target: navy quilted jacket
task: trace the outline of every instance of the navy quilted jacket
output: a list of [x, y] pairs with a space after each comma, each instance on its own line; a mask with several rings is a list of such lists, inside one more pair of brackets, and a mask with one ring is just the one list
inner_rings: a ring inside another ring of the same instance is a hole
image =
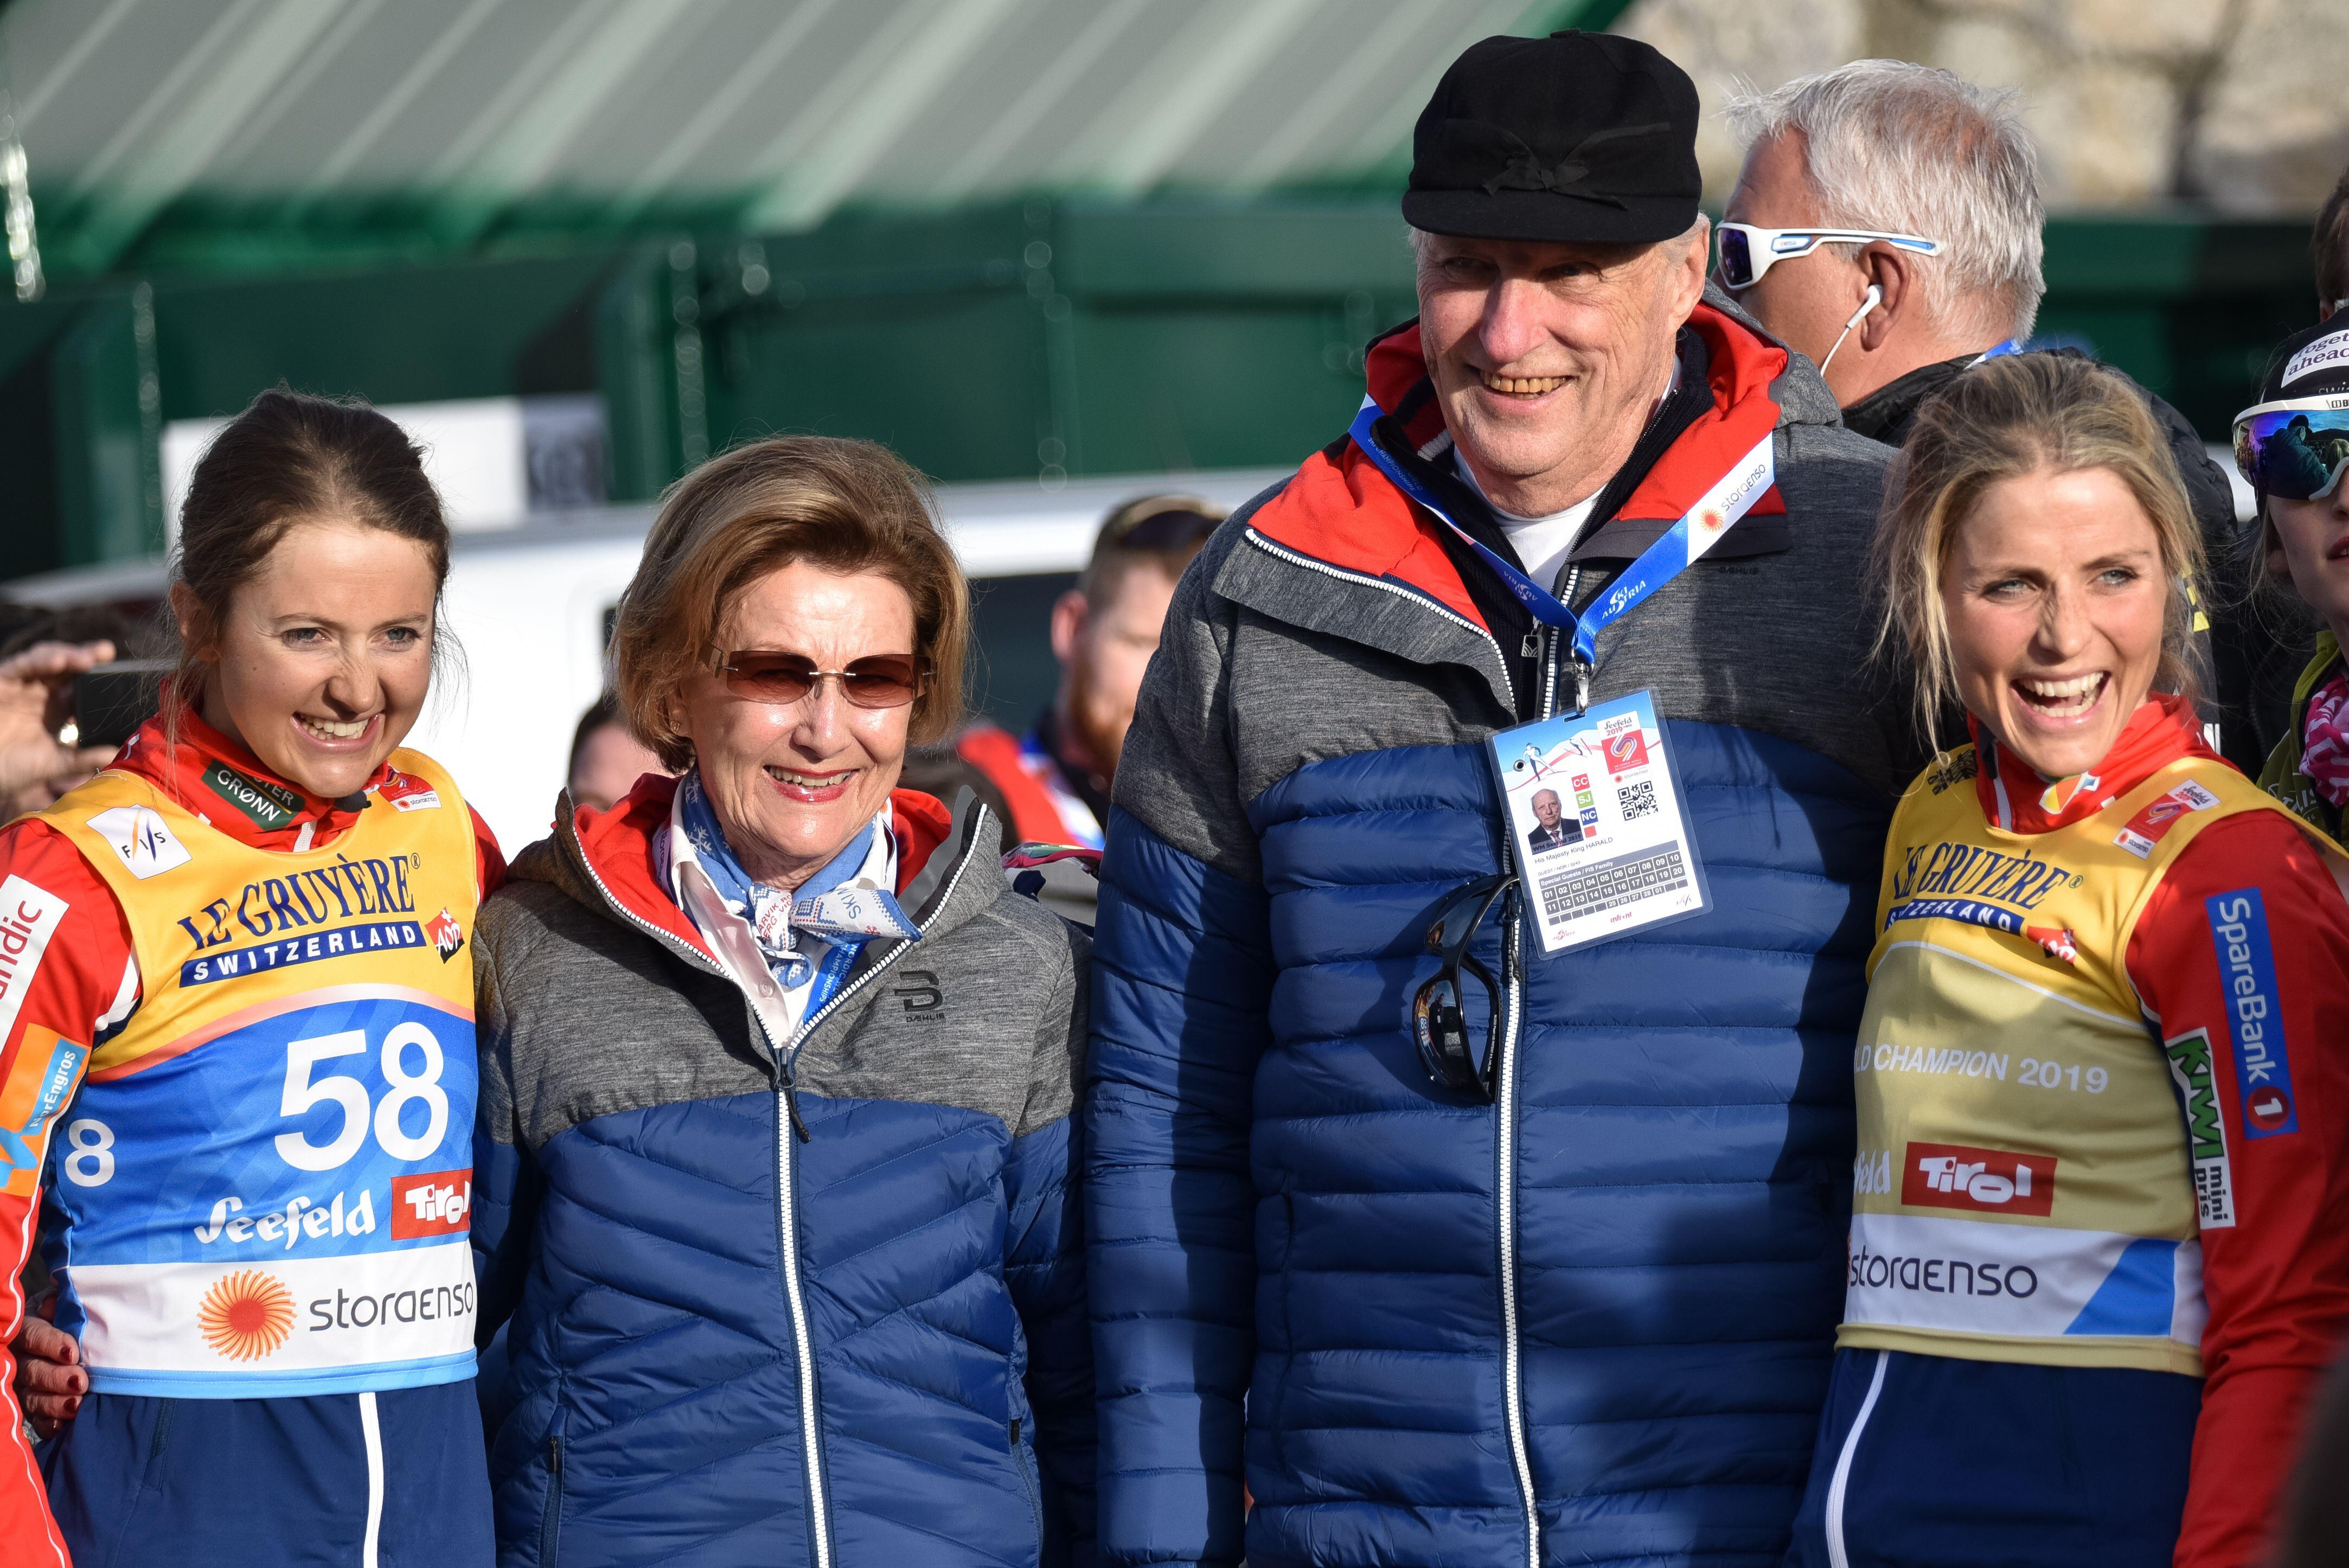
[[[1723, 305], [1691, 324], [1715, 402], [1576, 552], [1593, 593], [1725, 469], [1723, 431], [1775, 429], [1778, 490], [1702, 562], [1601, 636], [1594, 697], [1655, 693], [1716, 905], [1707, 915], [1551, 960], [1526, 954], [1495, 1105], [1431, 1084], [1406, 1031], [1431, 921], [1461, 885], [1507, 865], [1516, 839], [1494, 806], [1482, 738], [1557, 702], [1556, 660], [1541, 649], [1542, 690], [1526, 691], [1439, 535], [1358, 452], [1337, 447], [1221, 529], [1182, 584], [1120, 769], [1096, 938], [1086, 1198], [1102, 1429], [1100, 1541], [1105, 1561], [1271, 1564], [1775, 1563], [1803, 1488], [1837, 1316], [1853, 1136], [1847, 1070], [1889, 793], [1908, 759], [1855, 676], [1865, 649], [1857, 581], [1884, 450], [1841, 430], [1817, 378]], [[1465, 507], [1408, 329], [1371, 356], [1384, 441]], [[1500, 975], [1498, 921], [1476, 951]]]
[[524, 853], [479, 924], [483, 1091], [473, 1237], [481, 1259], [482, 1333], [506, 1326], [490, 1457], [502, 1563], [516, 1568], [696, 1564], [703, 1568], [882, 1568], [1091, 1563], [1093, 1425], [1071, 1108], [1083, 1028], [1083, 935], [1003, 885], [992, 819], [974, 806], [955, 821], [925, 796], [895, 796], [905, 903], [924, 940], [870, 943], [834, 998], [786, 1039], [769, 1033], [756, 983], [722, 961], [652, 877], [648, 841], [666, 821], [673, 781], [648, 779], [610, 814], [561, 812], [556, 838]]

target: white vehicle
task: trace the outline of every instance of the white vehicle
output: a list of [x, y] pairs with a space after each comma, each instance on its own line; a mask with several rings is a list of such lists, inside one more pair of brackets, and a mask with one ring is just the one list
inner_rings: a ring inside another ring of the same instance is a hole
[[[520, 527], [471, 529], [455, 534], [444, 615], [463, 658], [442, 680], [409, 742], [450, 769], [510, 854], [548, 832], [576, 720], [602, 691], [613, 611], [636, 564], [654, 509], [640, 504], [533, 517]], [[975, 590], [974, 701], [1019, 727], [1050, 697], [1052, 677], [1045, 617], [1051, 601], [1082, 564], [1101, 520], [1115, 506], [1138, 495], [1175, 490], [1234, 507], [1284, 476], [1284, 470], [1228, 471], [1073, 480], [1049, 492], [1031, 480], [944, 485], [936, 490], [942, 521]], [[109, 603], [148, 612], [160, 603], [166, 578], [163, 561], [151, 559], [52, 573], [0, 585], [0, 597], [53, 607]]]

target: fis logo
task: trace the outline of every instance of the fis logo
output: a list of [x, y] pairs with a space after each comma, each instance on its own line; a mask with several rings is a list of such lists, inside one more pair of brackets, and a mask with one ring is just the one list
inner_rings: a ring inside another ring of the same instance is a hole
[[396, 1240], [467, 1233], [471, 1201], [471, 1170], [467, 1169], [397, 1178], [391, 1183], [390, 1234]]
[[401, 812], [440, 808], [442, 802], [435, 789], [424, 780], [393, 769], [378, 791], [379, 797]]
[[109, 843], [136, 879], [145, 880], [190, 862], [192, 855], [177, 841], [156, 810], [145, 806], [122, 806], [103, 810], [88, 819], [87, 825]]
[[2211, 810], [2220, 803], [2217, 796], [2199, 783], [2188, 780], [2144, 806], [2123, 828], [2115, 839], [2116, 844], [2140, 859], [2147, 858], [2179, 819], [2191, 812]]
[[1609, 774], [1617, 774], [1648, 764], [1649, 758], [1642, 729], [1633, 728], [1609, 738], [1604, 743], [1604, 751]]
[[1912, 1142], [1907, 1145], [1900, 1202], [1906, 1205], [2044, 1216], [2053, 1212], [2057, 1160], [2054, 1157], [1954, 1145]]
[[465, 939], [462, 928], [445, 906], [426, 926], [426, 934], [444, 964], [454, 956], [462, 948]]

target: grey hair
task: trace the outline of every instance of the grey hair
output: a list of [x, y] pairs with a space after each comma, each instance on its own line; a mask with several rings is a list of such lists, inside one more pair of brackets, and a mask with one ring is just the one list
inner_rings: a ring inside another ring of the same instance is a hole
[[1805, 136], [1807, 176], [1821, 201], [1823, 223], [1926, 236], [1941, 242], [1940, 255], [1920, 269], [1927, 321], [1944, 331], [1976, 325], [2022, 341], [2032, 330], [2044, 289], [2043, 270], [2044, 207], [2039, 186], [2035, 150], [2024, 128], [2016, 92], [1982, 88], [1946, 70], [1890, 59], [1863, 59], [1826, 73], [1795, 78], [1769, 92], [1744, 91], [1733, 96], [1725, 113], [1744, 145], [1795, 130]]

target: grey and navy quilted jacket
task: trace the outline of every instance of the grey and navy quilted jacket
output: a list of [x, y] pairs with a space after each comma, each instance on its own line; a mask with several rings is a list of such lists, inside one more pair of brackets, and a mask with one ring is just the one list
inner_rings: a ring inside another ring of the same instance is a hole
[[654, 875], [651, 841], [666, 827], [674, 781], [649, 779], [609, 814], [561, 812], [556, 836], [525, 851], [479, 921], [482, 1092], [472, 1233], [481, 1264], [482, 1334], [507, 1330], [491, 1456], [502, 1563], [516, 1568], [631, 1564], [734, 1568], [901, 1568], [1085, 1563], [1092, 1559], [1093, 1414], [1070, 1110], [1085, 1025], [1085, 937], [1003, 883], [994, 820], [967, 796], [960, 816], [908, 791], [894, 797], [903, 903], [923, 939], [869, 943], [833, 998], [780, 1039]]
[[[1683, 332], [1668, 447], [1609, 488], [1561, 586], [1586, 606], [1754, 445], [1771, 442], [1776, 485], [1699, 562], [1599, 636], [1594, 699], [1649, 689], [1673, 753], [1713, 903], [1706, 914], [1550, 959], [1521, 928], [1488, 922], [1473, 951], [1505, 985], [1501, 1016], [1476, 1032], [1500, 1053], [1497, 1104], [1431, 1083], [1408, 1029], [1413, 995], [1437, 970], [1425, 934], [1464, 885], [1514, 866], [1525, 841], [1495, 804], [1485, 740], [1568, 699], [1555, 634], [1505, 624], [1440, 526], [1342, 440], [1218, 530], [1180, 585], [1118, 772], [1096, 934], [1085, 1200], [1102, 1416], [1100, 1545], [1113, 1563], [1381, 1564], [1774, 1568], [1806, 1480], [1839, 1309], [1854, 1139], [1849, 1070], [1885, 825], [1912, 759], [1867, 682], [1862, 569], [1889, 452], [1847, 431], [1816, 374], [1714, 294]], [[1371, 350], [1378, 440], [1470, 515], [1410, 326]]]

